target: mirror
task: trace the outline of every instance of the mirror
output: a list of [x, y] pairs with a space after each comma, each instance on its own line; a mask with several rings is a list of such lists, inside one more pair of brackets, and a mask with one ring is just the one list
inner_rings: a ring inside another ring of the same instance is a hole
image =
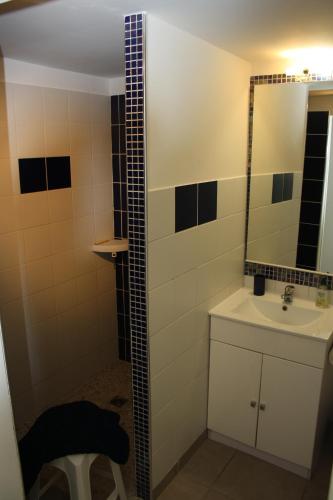
[[332, 131], [333, 109], [333, 81], [329, 82], [298, 82], [278, 84], [258, 84], [254, 87], [251, 167], [247, 246], [247, 260], [315, 271], [333, 273], [333, 229], [329, 215], [333, 213], [333, 140]]

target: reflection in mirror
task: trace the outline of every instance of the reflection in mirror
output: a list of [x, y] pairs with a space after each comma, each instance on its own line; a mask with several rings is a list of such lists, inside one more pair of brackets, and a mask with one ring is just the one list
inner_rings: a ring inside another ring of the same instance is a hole
[[316, 82], [314, 83], [296, 83], [256, 85], [254, 91], [251, 173], [249, 204], [247, 251], [247, 260], [317, 271], [333, 273], [333, 229], [329, 222], [329, 215], [333, 209], [333, 161], [332, 146], [333, 82]]

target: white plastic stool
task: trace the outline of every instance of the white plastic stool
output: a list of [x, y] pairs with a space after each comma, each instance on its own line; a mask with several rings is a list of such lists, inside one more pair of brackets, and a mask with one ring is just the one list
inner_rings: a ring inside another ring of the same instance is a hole
[[[90, 478], [89, 474], [91, 465], [97, 457], [97, 454], [79, 454], [75, 455], [70, 455], [56, 459], [48, 464], [63, 471], [66, 475], [68, 479], [70, 492], [70, 500], [92, 500], [90, 484]], [[114, 477], [115, 487], [114, 491], [110, 494], [106, 500], [117, 500], [118, 496], [122, 500], [127, 500], [127, 497], [119, 465], [110, 460], [111, 469]], [[39, 500], [39, 478], [34, 485], [29, 495], [29, 500]]]

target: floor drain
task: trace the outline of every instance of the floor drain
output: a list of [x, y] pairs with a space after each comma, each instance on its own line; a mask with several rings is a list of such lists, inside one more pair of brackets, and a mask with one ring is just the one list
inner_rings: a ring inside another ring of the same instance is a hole
[[121, 396], [116, 396], [110, 400], [110, 404], [119, 408], [125, 405], [128, 401], [128, 399], [120, 397]]

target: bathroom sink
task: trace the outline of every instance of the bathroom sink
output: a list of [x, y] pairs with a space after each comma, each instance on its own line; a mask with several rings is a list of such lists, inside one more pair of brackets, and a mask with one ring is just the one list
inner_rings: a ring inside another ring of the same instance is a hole
[[315, 310], [293, 304], [288, 305], [282, 304], [282, 300], [277, 302], [271, 298], [261, 298], [255, 296], [251, 296], [239, 304], [234, 308], [234, 312], [239, 314], [258, 316], [260, 315], [269, 320], [288, 325], [306, 325], [320, 319], [323, 313], [323, 310], [317, 309]]
[[333, 330], [333, 306], [326, 309], [321, 309], [315, 306], [314, 301], [302, 299], [295, 296], [292, 304], [284, 304], [279, 293], [267, 293], [263, 296], [254, 296], [251, 289], [243, 287], [215, 307], [210, 312], [211, 316], [220, 317], [246, 323], [260, 327], [283, 331], [287, 333], [310, 336], [318, 340], [328, 340], [332, 334]]

